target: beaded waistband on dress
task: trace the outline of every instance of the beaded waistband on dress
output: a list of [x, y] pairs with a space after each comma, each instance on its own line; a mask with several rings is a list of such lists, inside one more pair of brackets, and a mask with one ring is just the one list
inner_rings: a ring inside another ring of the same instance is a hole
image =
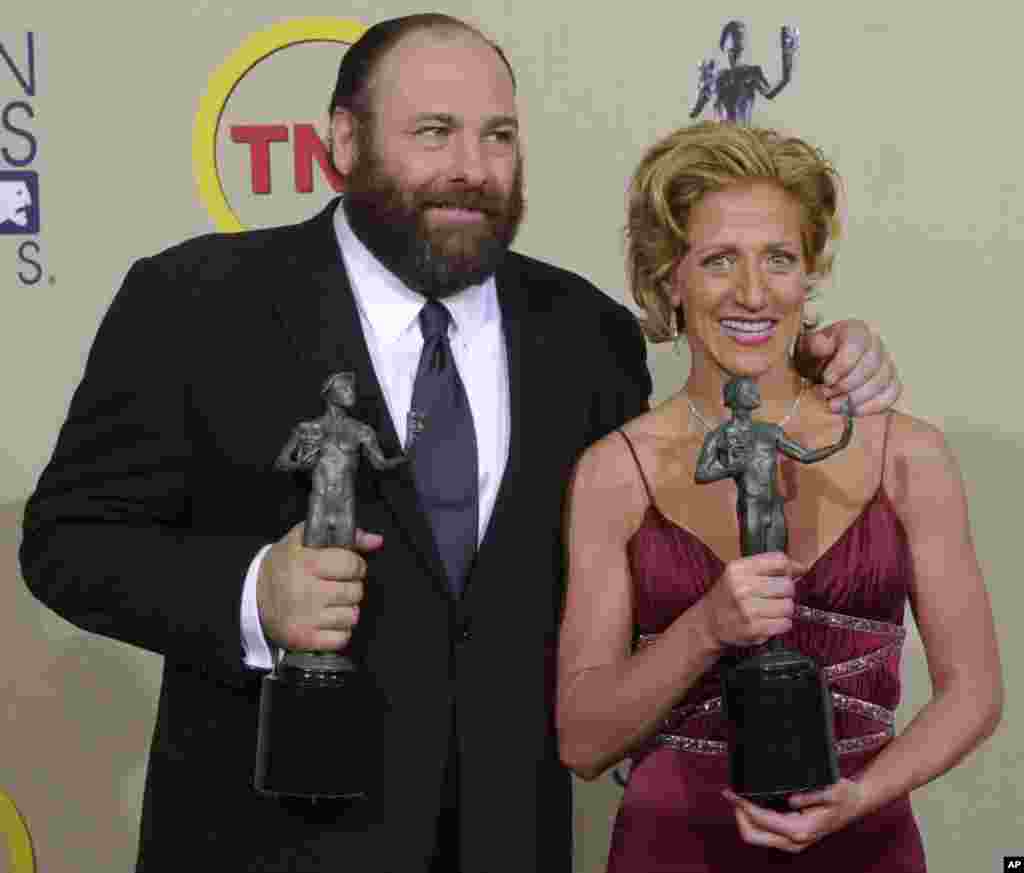
[[[797, 605], [794, 618], [804, 622], [891, 637], [890, 641], [863, 655], [823, 668], [826, 682], [831, 683], [875, 668], [892, 655], [899, 653], [906, 636], [906, 628], [900, 625]], [[695, 704], [680, 704], [673, 709], [651, 740], [657, 744], [699, 754], [726, 755], [729, 745], [724, 741], [688, 736], [683, 732], [683, 725], [693, 719], [721, 713], [723, 699], [719, 696]], [[837, 711], [851, 712], [876, 722], [883, 729], [860, 736], [836, 740], [836, 753], [842, 755], [874, 749], [884, 744], [894, 736], [895, 712], [883, 706], [831, 690], [833, 707]], [[646, 634], [639, 637], [635, 648], [641, 649], [655, 642], [660, 634]]]

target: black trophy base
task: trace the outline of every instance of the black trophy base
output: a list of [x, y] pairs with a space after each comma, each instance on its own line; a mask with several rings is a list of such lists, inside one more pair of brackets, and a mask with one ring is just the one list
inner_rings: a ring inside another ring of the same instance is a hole
[[379, 727], [380, 698], [367, 673], [355, 667], [349, 659], [331, 654], [289, 652], [275, 671], [262, 680], [254, 787], [264, 796], [302, 798], [311, 800], [360, 798], [366, 796], [371, 778], [371, 765], [380, 758], [372, 752], [376, 744], [375, 727]]
[[788, 801], [790, 794], [823, 789], [839, 779], [838, 763], [835, 750], [832, 701], [820, 667], [812, 658], [777, 646], [731, 666], [723, 666], [721, 673], [725, 711], [732, 733], [730, 745], [730, 783], [734, 792], [762, 806], [782, 811], [791, 811]]

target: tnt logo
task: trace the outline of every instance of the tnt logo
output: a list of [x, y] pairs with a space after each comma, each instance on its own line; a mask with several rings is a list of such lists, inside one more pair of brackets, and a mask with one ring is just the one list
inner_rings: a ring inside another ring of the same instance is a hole
[[40, 225], [38, 175], [35, 171], [0, 171], [0, 235], [33, 235], [39, 233]]
[[[287, 70], [300, 56], [313, 66], [321, 48], [329, 47], [330, 66], [318, 73], [325, 82], [337, 72], [339, 46], [351, 46], [366, 30], [365, 26], [356, 21], [331, 17], [311, 17], [284, 21], [250, 36], [211, 74], [206, 93], [201, 97], [193, 128], [193, 169], [200, 197], [217, 229], [227, 232], [243, 230], [260, 211], [260, 206], [273, 199], [265, 195], [279, 194], [277, 206], [288, 202], [291, 188], [297, 195], [314, 194], [317, 180], [337, 193], [343, 182], [331, 166], [326, 147], [314, 125], [305, 120], [282, 121], [262, 100], [252, 102], [241, 83], [259, 63], [270, 61], [256, 77], [271, 75], [286, 50], [302, 49], [278, 69]], [[271, 190], [271, 166], [274, 153], [280, 171], [291, 157], [293, 173], [286, 185], [281, 175]], [[238, 204], [246, 208], [245, 220], [235, 211]], [[220, 143], [229, 143], [234, 147], [218, 153]], [[272, 221], [280, 224], [281, 213], [274, 211]], [[233, 101], [230, 115], [225, 115], [229, 98]]]
[[1004, 856], [1004, 873], [1007, 871], [1024, 871], [1024, 856]]

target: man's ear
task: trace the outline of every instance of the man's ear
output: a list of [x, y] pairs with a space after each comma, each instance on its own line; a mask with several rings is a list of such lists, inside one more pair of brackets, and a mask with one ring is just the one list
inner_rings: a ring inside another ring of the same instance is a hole
[[342, 108], [337, 108], [332, 115], [330, 124], [332, 156], [335, 168], [343, 176], [347, 176], [355, 164], [357, 157], [356, 127], [359, 122], [349, 110]]

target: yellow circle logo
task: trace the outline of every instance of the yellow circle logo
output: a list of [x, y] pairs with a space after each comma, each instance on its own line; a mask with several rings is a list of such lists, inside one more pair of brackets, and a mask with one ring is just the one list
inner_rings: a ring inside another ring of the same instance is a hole
[[0, 836], [6, 840], [8, 847], [8, 867], [12, 873], [34, 873], [35, 869], [34, 855], [28, 828], [11, 798], [0, 790]]
[[[243, 230], [244, 226], [228, 202], [217, 163], [217, 136], [219, 124], [229, 98], [239, 83], [258, 63], [279, 50], [301, 43], [318, 42], [332, 42], [351, 45], [365, 32], [366, 27], [357, 21], [330, 17], [310, 17], [286, 21], [251, 36], [210, 76], [207, 91], [201, 99], [193, 126], [192, 153], [193, 171], [201, 200], [218, 230], [232, 232]], [[304, 148], [311, 149], [323, 144], [311, 142], [308, 126], [302, 126]], [[257, 131], [251, 134], [256, 137], [273, 137], [275, 132]]]

